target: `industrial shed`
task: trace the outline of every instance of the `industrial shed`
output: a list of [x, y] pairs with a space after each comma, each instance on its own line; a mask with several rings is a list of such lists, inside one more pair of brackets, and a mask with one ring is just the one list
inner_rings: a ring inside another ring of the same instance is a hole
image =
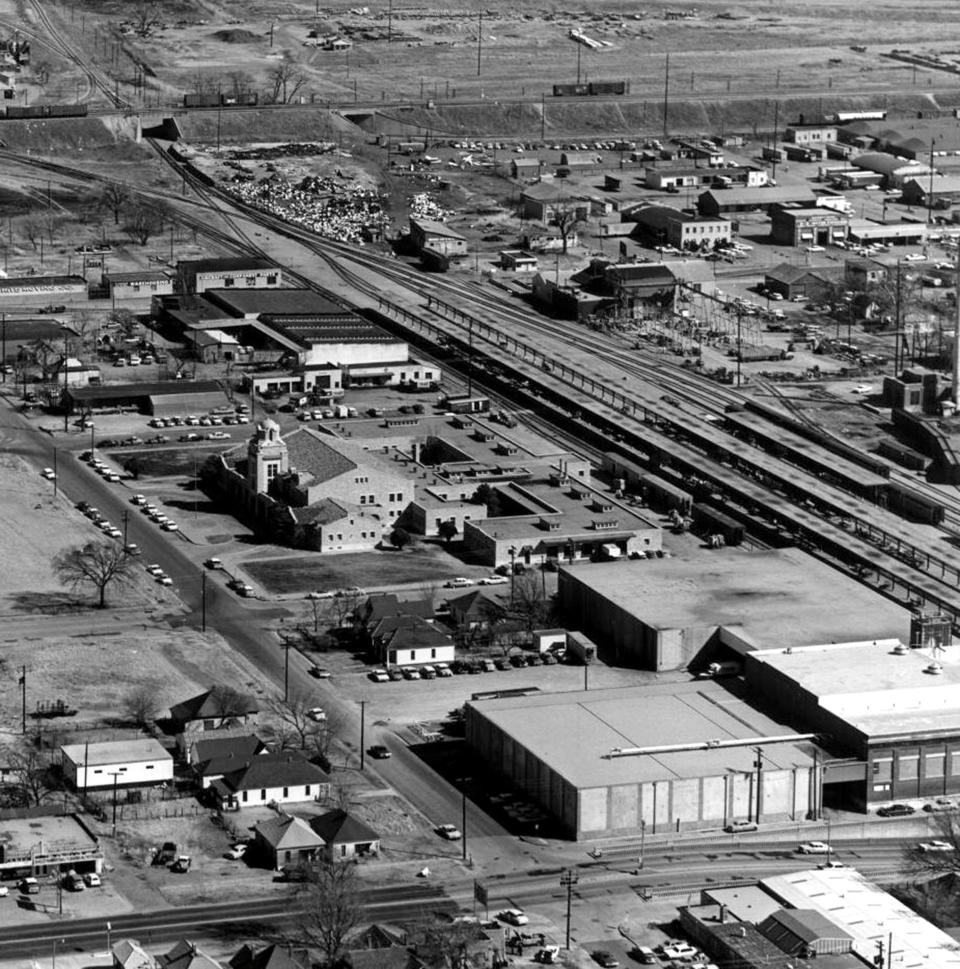
[[64, 392], [64, 399], [69, 412], [94, 412], [98, 410], [117, 408], [131, 408], [154, 416], [201, 415], [219, 408], [229, 407], [229, 402], [218, 382], [210, 380], [202, 381], [180, 381], [129, 383], [90, 387], [70, 388]]
[[[502, 774], [550, 813], [565, 834], [578, 840], [639, 834], [642, 825], [648, 834], [721, 826], [734, 819], [802, 820], [814, 807], [817, 747], [805, 736], [797, 735], [755, 710], [715, 681], [571, 692], [472, 701], [466, 708], [466, 740], [494, 771]], [[760, 772], [756, 769], [757, 747], [762, 751]]]
[[905, 609], [797, 550], [751, 550], [727, 548], [654, 560], [562, 565], [558, 577], [558, 605], [570, 624], [595, 640], [608, 662], [654, 670], [699, 669], [725, 649], [741, 654], [757, 649], [797, 647], [819, 642], [862, 640], [866, 638], [909, 638], [910, 616]]

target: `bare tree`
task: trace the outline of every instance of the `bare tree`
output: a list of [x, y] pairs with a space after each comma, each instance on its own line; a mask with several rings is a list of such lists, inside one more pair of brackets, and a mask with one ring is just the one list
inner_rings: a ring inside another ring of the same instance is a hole
[[552, 207], [551, 212], [553, 224], [557, 227], [561, 238], [563, 254], [567, 254], [570, 238], [583, 224], [577, 209], [565, 200]]
[[46, 60], [40, 60], [31, 64], [31, 68], [35, 82], [39, 87], [44, 88], [49, 81], [51, 73], [51, 65]]
[[135, 9], [132, 17], [134, 25], [134, 30], [137, 35], [144, 38], [149, 36], [155, 27], [160, 26], [162, 22], [160, 5], [156, 3], [141, 3]]
[[73, 588], [92, 585], [98, 592], [98, 608], [106, 608], [106, 589], [113, 584], [122, 586], [131, 584], [134, 580], [134, 569], [132, 556], [127, 555], [122, 545], [115, 542], [91, 542], [66, 550], [53, 557], [53, 569], [61, 581]]
[[162, 231], [163, 223], [163, 215], [156, 207], [142, 204], [138, 204], [131, 209], [123, 226], [124, 231], [132, 241], [144, 246], [155, 235]]
[[960, 874], [960, 813], [956, 810], [949, 810], [932, 816], [937, 841], [942, 841], [947, 847], [942, 847], [929, 841], [904, 847], [905, 868], [914, 876], [922, 876], [927, 877], [946, 874]]
[[113, 214], [116, 226], [120, 224], [120, 214], [131, 198], [130, 190], [125, 184], [118, 182], [108, 182], [103, 188], [99, 196], [99, 202], [100, 206]]
[[244, 71], [240, 70], [234, 70], [227, 73], [228, 90], [234, 99], [240, 101], [246, 98], [252, 90], [254, 81], [251, 75]]
[[67, 219], [63, 214], [54, 212], [48, 212], [43, 216], [42, 221], [44, 231], [49, 245], [54, 245], [57, 235], [66, 223]]
[[215, 74], [209, 71], [201, 69], [195, 72], [191, 80], [194, 91], [197, 95], [204, 96], [212, 95], [217, 93], [220, 85], [219, 77]]
[[483, 939], [482, 927], [478, 923], [461, 921], [447, 922], [435, 919], [415, 926], [411, 929], [410, 937], [415, 946], [417, 955], [426, 965], [452, 967], [463, 969], [489, 965], [490, 952], [479, 947], [472, 953], [467, 950]]
[[269, 709], [280, 722], [281, 744], [286, 747], [295, 747], [302, 750], [307, 747], [311, 737], [320, 729], [321, 724], [309, 714], [317, 705], [301, 695], [295, 695], [285, 700], [281, 697], [270, 702]]
[[54, 792], [49, 782], [50, 759], [48, 754], [36, 748], [30, 746], [10, 753], [6, 759], [10, 777], [5, 786], [5, 800], [9, 806], [32, 807], [40, 804]]
[[41, 219], [35, 216], [29, 216], [20, 222], [20, 232], [24, 238], [32, 247], [35, 251], [38, 249], [43, 236], [43, 223]]
[[129, 692], [123, 699], [123, 711], [128, 719], [141, 727], [145, 727], [155, 720], [160, 710], [160, 705], [155, 688], [148, 686], [140, 686]]
[[306, 82], [306, 78], [293, 61], [285, 57], [268, 76], [273, 86], [272, 97], [272, 102], [287, 104], [293, 101], [303, 87]]
[[322, 860], [308, 869], [304, 889], [300, 897], [301, 923], [304, 933], [310, 941], [319, 948], [325, 957], [327, 964], [333, 963], [343, 953], [345, 941], [350, 932], [360, 924], [363, 917], [363, 908], [354, 864]]
[[512, 577], [512, 587], [509, 611], [510, 617], [522, 623], [529, 637], [533, 629], [546, 625], [552, 614], [552, 605], [546, 594], [542, 572], [539, 576], [535, 571], [528, 571]]

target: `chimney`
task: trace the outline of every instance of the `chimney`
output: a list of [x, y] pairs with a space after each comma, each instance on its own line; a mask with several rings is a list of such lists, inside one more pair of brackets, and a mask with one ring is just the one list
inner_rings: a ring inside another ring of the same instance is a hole
[[719, 911], [719, 921], [721, 924], [725, 924], [726, 909], [726, 905], [721, 903]]

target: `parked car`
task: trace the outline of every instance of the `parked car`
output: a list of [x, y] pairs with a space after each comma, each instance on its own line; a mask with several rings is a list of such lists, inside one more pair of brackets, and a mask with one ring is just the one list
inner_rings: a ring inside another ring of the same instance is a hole
[[100, 875], [94, 872], [88, 872], [83, 876], [85, 884], [90, 888], [98, 887], [102, 887], [102, 881]]
[[956, 850], [954, 845], [941, 840], [934, 840], [934, 841], [919, 843], [918, 846], [919, 850], [924, 853], [935, 853], [952, 852]]
[[798, 845], [796, 851], [801, 854], [829, 854], [832, 850], [831, 846], [821, 841], [810, 841]]
[[445, 663], [438, 663], [435, 667], [438, 677], [452, 677], [453, 673], [449, 665]]
[[389, 759], [392, 755], [390, 750], [385, 745], [373, 745], [367, 750], [370, 756], [375, 759]]
[[31, 875], [22, 879], [19, 883], [20, 891], [25, 894], [40, 894], [40, 885], [37, 879]]
[[191, 856], [185, 855], [180, 855], [176, 860], [171, 867], [171, 871], [178, 873], [184, 873], [188, 872], [191, 866], [192, 862]]
[[727, 833], [740, 833], [758, 831], [758, 826], [756, 822], [747, 820], [734, 820], [727, 825], [724, 829]]
[[915, 808], [909, 805], [899, 803], [882, 807], [877, 810], [877, 815], [881, 817], [902, 817], [909, 816], [915, 813]]
[[219, 558], [213, 557], [206, 560], [204, 564], [208, 569], [213, 570], [222, 570], [223, 567], [222, 562]]
[[591, 958], [603, 969], [618, 969], [619, 965], [618, 961], [611, 953], [604, 950], [597, 950], [591, 953]]
[[406, 680], [417, 680], [421, 679], [420, 670], [414, 667], [404, 668], [402, 675]]
[[444, 839], [453, 841], [462, 839], [462, 833], [455, 825], [447, 823], [439, 825], [435, 829], [437, 834]]
[[331, 673], [328, 669], [319, 667], [313, 664], [308, 671], [310, 675], [318, 679], [328, 679], [331, 677]]
[[456, 577], [445, 582], [445, 588], [462, 588], [474, 586], [475, 584], [474, 580], [466, 577]]
[[375, 682], [389, 682], [389, 676], [386, 670], [377, 669], [372, 671], [368, 674], [368, 678]]
[[404, 675], [402, 669], [397, 667], [391, 667], [387, 672], [389, 681], [394, 682], [398, 682], [404, 680]]
[[514, 926], [522, 926], [529, 923], [529, 917], [519, 909], [512, 908], [500, 911], [495, 916], [497, 920], [502, 921]]
[[946, 798], [940, 797], [931, 802], [924, 805], [923, 810], [929, 813], [938, 813], [955, 810], [956, 806], [953, 802]]
[[320, 707], [315, 707], [308, 710], [306, 715], [312, 720], [316, 722], [324, 722], [327, 718], [325, 711]]

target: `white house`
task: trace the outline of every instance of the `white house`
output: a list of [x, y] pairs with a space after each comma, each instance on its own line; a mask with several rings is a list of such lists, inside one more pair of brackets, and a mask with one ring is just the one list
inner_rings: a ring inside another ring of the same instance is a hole
[[291, 750], [272, 754], [262, 754], [254, 757], [245, 766], [214, 781], [209, 787], [225, 806], [237, 807], [321, 800], [329, 795], [330, 782], [326, 773], [301, 755]]
[[77, 790], [110, 789], [115, 783], [119, 787], [152, 786], [173, 780], [173, 757], [155, 738], [67, 745], [61, 747], [63, 777]]

